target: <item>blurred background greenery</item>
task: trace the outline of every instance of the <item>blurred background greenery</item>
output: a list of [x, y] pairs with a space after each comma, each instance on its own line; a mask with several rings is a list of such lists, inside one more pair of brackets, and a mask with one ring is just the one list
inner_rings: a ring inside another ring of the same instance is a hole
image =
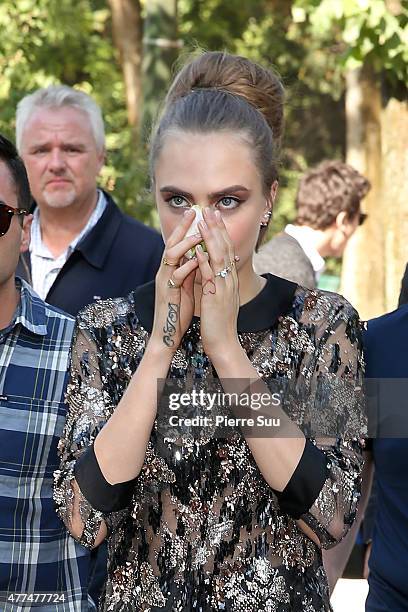
[[[276, 69], [287, 87], [286, 131], [281, 162], [280, 192], [270, 232], [275, 233], [294, 218], [294, 198], [299, 175], [308, 167], [326, 158], [348, 158], [352, 140], [347, 112], [347, 74], [357, 73], [364, 97], [364, 83], [369, 79], [379, 92], [384, 109], [390, 100], [397, 100], [399, 113], [406, 114], [408, 1], [401, 0], [75, 0], [0, 0], [0, 131], [14, 139], [15, 107], [23, 96], [39, 87], [62, 82], [92, 94], [102, 107], [107, 131], [107, 161], [100, 182], [109, 192], [114, 190], [116, 200], [126, 212], [157, 227], [158, 221], [150, 194], [147, 162], [148, 136], [151, 126], [174, 70], [174, 62], [198, 47], [211, 50], [223, 49], [244, 55]], [[329, 273], [340, 274], [340, 262], [331, 261], [328, 268]], [[369, 139], [369, 124], [360, 126]], [[359, 146], [368, 149], [363, 137]]]

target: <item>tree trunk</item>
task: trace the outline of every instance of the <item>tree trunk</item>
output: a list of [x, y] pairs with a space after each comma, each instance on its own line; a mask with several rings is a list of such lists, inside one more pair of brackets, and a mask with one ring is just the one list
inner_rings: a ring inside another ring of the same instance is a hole
[[171, 80], [173, 66], [183, 42], [178, 40], [177, 7], [177, 0], [148, 0], [146, 17], [144, 25], [144, 32], [143, 75], [143, 126], [146, 131], [150, 131], [151, 127], [157, 116], [159, 107], [163, 100]]
[[382, 137], [382, 194], [385, 226], [386, 228], [384, 257], [386, 262], [385, 306], [387, 311], [393, 310], [397, 304], [401, 286], [401, 280], [405, 267], [408, 262], [408, 104], [393, 98], [388, 101], [381, 115]]
[[141, 102], [142, 98], [141, 89], [142, 41], [141, 10], [139, 0], [109, 0], [112, 15], [113, 31], [113, 37], [115, 45], [119, 52], [120, 61], [125, 84], [127, 111], [129, 125], [133, 127], [137, 133], [140, 124], [141, 112]]
[[346, 79], [347, 161], [370, 180], [372, 187], [362, 206], [369, 216], [366, 222], [355, 234], [347, 247], [343, 262], [341, 291], [359, 311], [362, 318], [367, 319], [380, 315], [396, 307], [402, 274], [408, 259], [408, 212], [407, 169], [408, 133], [407, 126], [408, 112], [407, 105], [392, 98], [387, 101], [382, 100], [379, 80], [368, 67], [349, 72]]
[[381, 107], [380, 93], [369, 70], [356, 69], [346, 74], [346, 96], [347, 152], [346, 161], [370, 180], [371, 190], [363, 202], [362, 206], [368, 217], [364, 225], [358, 229], [348, 244], [343, 261], [341, 291], [359, 311], [361, 316], [365, 318], [384, 312], [385, 306], [384, 297], [385, 275], [383, 254], [384, 250], [383, 217], [381, 195], [381, 129], [380, 125]]

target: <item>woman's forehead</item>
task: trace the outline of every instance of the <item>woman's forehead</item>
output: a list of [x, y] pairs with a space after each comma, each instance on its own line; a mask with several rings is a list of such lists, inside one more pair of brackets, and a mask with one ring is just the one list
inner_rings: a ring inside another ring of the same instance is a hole
[[201, 147], [217, 149], [223, 149], [231, 147], [236, 148], [250, 149], [246, 136], [245, 132], [234, 132], [230, 130], [224, 130], [205, 132], [201, 132], [182, 130], [168, 130], [163, 139], [162, 150], [172, 147], [173, 148], [178, 146], [185, 147]]
[[249, 189], [257, 178], [257, 174], [249, 145], [233, 134], [227, 133], [204, 134], [184, 133], [170, 135], [166, 138], [156, 164], [155, 172], [156, 184], [160, 189], [165, 185], [174, 185], [176, 181], [179, 188], [195, 185], [201, 188], [205, 185], [205, 189], [210, 193], [222, 190], [231, 185], [242, 185]]

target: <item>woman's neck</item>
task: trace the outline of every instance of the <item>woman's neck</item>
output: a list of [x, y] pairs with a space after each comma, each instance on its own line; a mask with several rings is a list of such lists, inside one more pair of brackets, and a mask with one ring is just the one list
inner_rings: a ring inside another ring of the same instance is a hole
[[[238, 271], [239, 292], [240, 300], [240, 306], [250, 301], [258, 295], [267, 282], [265, 278], [258, 275], [254, 272], [251, 261], [249, 261], [247, 265]], [[195, 308], [194, 313], [195, 316], [200, 316], [201, 290], [201, 283], [195, 283], [194, 286]]]

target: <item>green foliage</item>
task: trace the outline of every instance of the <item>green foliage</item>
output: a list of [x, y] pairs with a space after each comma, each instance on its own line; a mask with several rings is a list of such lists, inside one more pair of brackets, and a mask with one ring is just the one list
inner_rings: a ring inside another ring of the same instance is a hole
[[405, 0], [387, 3], [383, 0], [295, 0], [292, 9], [294, 23], [293, 35], [304, 35], [307, 31], [317, 44], [326, 49], [331, 48], [338, 70], [360, 67], [364, 63], [368, 63], [387, 80], [392, 88], [398, 88], [400, 84], [408, 85], [408, 2]]
[[78, 0], [74, 3], [70, 0], [3, 0], [0, 4], [0, 29], [8, 34], [0, 39], [0, 132], [14, 139], [16, 105], [22, 97], [38, 88], [58, 83], [64, 83], [90, 93], [102, 107], [106, 126], [108, 156], [101, 177], [101, 185], [108, 190], [114, 189], [116, 199], [127, 212], [147, 222], [157, 224], [148, 189], [146, 152], [135, 151], [127, 121], [124, 85], [111, 35], [110, 13], [104, 0]]
[[2, 130], [6, 119], [10, 121], [9, 130], [14, 128], [13, 122], [15, 106], [19, 99], [27, 93], [37, 88], [60, 82], [77, 86], [85, 90], [92, 90], [103, 83], [119, 81], [117, 72], [112, 64], [112, 47], [100, 34], [103, 29], [108, 14], [106, 9], [95, 10], [87, 0], [78, 0], [74, 10], [70, 0], [16, 0], [12, 2], [3, 2], [0, 6], [0, 23], [2, 31], [7, 32], [7, 36], [2, 36], [0, 40], [0, 63], [2, 76], [0, 94], [2, 100], [7, 100], [8, 115], [4, 115], [4, 108], [2, 104], [1, 123]]

